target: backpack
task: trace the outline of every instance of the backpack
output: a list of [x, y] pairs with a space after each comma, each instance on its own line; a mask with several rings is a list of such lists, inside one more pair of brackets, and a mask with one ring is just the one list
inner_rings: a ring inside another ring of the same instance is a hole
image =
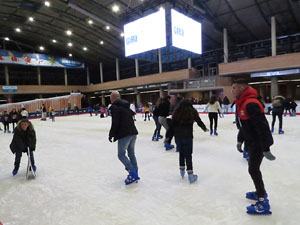
[[282, 104], [281, 99], [274, 99], [272, 103], [272, 106], [276, 108], [277, 107], [282, 107]]

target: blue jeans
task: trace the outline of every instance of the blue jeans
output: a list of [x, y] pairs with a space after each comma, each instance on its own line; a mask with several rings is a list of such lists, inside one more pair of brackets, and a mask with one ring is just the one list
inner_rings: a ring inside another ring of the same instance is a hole
[[[136, 160], [134, 148], [135, 148], [135, 144], [137, 136], [138, 135], [129, 135], [118, 140], [118, 157], [125, 167], [125, 169], [129, 171], [129, 170], [134, 168], [137, 172], [138, 170], [137, 162]], [[128, 156], [127, 158], [126, 154], [126, 150], [127, 150]]]

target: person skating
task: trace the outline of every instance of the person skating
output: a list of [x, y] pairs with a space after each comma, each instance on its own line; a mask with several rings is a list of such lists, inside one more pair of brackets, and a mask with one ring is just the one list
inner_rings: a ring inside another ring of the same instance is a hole
[[2, 122], [4, 126], [4, 133], [11, 133], [10, 129], [9, 128], [9, 124], [11, 119], [9, 113], [8, 115], [7, 111], [4, 111], [4, 113], [2, 117]]
[[[170, 114], [170, 96], [166, 96], [162, 99], [162, 103], [158, 106], [158, 110], [159, 118], [158, 116], [159, 122], [165, 129], [167, 134], [168, 128], [169, 130], [168, 118], [167, 118]], [[164, 146], [166, 150], [170, 150], [174, 148], [174, 145], [171, 145], [171, 138], [165, 138], [164, 142]]]
[[155, 123], [156, 127], [154, 131], [154, 133], [152, 137], [152, 141], [157, 141], [162, 138], [164, 137], [160, 135], [161, 128], [161, 124], [160, 124], [158, 119], [159, 115], [158, 106], [159, 106], [161, 102], [161, 98], [158, 98], [158, 99], [155, 105], [153, 112], [153, 119]]
[[192, 156], [193, 148], [193, 122], [197, 122], [198, 126], [202, 128], [203, 131], [208, 131], [205, 125], [201, 120], [198, 113], [189, 100], [182, 100], [174, 111], [168, 132], [167, 133], [167, 137], [174, 136], [176, 144], [179, 150], [179, 157], [180, 173], [183, 179], [185, 173], [185, 169], [187, 169], [189, 182], [192, 183], [197, 180], [197, 175], [193, 174]]
[[[210, 126], [210, 134], [211, 136], [214, 132], [214, 135], [218, 135], [217, 131], [218, 119], [218, 115], [219, 111], [223, 116], [223, 112], [220, 105], [219, 100], [218, 102], [216, 96], [212, 95], [209, 102], [206, 106], [204, 110], [204, 112], [208, 109], [209, 109], [208, 118], [209, 116]], [[214, 130], [213, 127], [213, 123], [214, 125]]]
[[273, 120], [272, 121], [272, 126], [271, 131], [273, 134], [274, 130], [274, 126], [276, 121], [276, 117], [278, 117], [279, 123], [279, 128], [278, 133], [280, 134], [284, 134], [284, 130], [283, 132], [282, 127], [283, 121], [282, 123], [284, 110], [285, 104], [285, 98], [282, 96], [276, 96], [273, 98], [272, 107], [273, 107], [272, 112], [272, 116]]
[[10, 113], [11, 123], [12, 121], [13, 131], [15, 127], [15, 125], [18, 121], [18, 114], [16, 110], [17, 109], [13, 109]]
[[271, 214], [269, 202], [260, 170], [260, 166], [264, 157], [270, 160], [275, 160], [275, 158], [270, 151], [270, 147], [273, 143], [273, 139], [268, 122], [265, 116], [263, 106], [257, 99], [257, 91], [249, 86], [245, 81], [235, 81], [232, 85], [232, 92], [236, 100], [235, 100], [237, 108], [239, 126], [245, 141], [245, 142], [249, 156], [248, 166], [248, 170], [255, 186], [256, 192], [246, 192], [246, 198], [257, 201], [256, 203], [247, 207], [247, 213], [252, 214]]
[[12, 174], [15, 176], [18, 172], [22, 155], [23, 152], [27, 154], [27, 148], [29, 148], [31, 160], [32, 167], [35, 172], [37, 170], [36, 169], [33, 152], [36, 148], [36, 134], [34, 128], [32, 124], [28, 119], [24, 118], [17, 123], [16, 129], [15, 127], [14, 132], [14, 133], [12, 141], [10, 145], [10, 148], [13, 154], [15, 154], [14, 171], [13, 169]]
[[[113, 91], [110, 96], [110, 99], [112, 104], [110, 108], [112, 118], [112, 122], [111, 127], [109, 134], [109, 140], [110, 142], [114, 141], [118, 141], [118, 157], [129, 173], [125, 182], [126, 185], [134, 182], [140, 179], [138, 175], [138, 167], [136, 158], [135, 153], [135, 144], [138, 132], [135, 126], [133, 118], [134, 113], [129, 107], [130, 105], [128, 101], [120, 99], [120, 95], [118, 91]], [[125, 155], [127, 150], [128, 157]]]

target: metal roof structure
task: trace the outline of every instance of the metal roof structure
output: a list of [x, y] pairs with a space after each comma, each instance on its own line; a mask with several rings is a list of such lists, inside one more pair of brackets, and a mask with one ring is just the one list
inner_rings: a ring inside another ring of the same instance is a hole
[[[5, 45], [6, 49], [17, 50], [24, 52], [41, 52], [38, 47], [42, 45], [45, 49], [43, 53], [66, 57], [71, 53], [73, 57], [92, 63], [100, 62], [113, 64], [116, 57], [125, 60], [123, 40], [121, 34], [124, 24], [156, 11], [159, 7], [167, 4], [187, 15], [201, 22], [203, 26], [203, 44], [204, 52], [223, 47], [223, 27], [228, 29], [229, 45], [237, 45], [271, 38], [271, 17], [276, 16], [278, 36], [295, 34], [300, 32], [300, 0], [47, 0], [0, 0], [0, 38], [9, 37], [10, 41], [0, 42], [1, 48]], [[118, 12], [113, 12], [112, 9], [116, 4], [119, 8]], [[72, 32], [70, 36], [66, 33], [67, 29]], [[46, 6], [44, 2], [49, 2], [50, 6]], [[72, 43], [73, 47], [69, 47], [68, 43]], [[16, 28], [22, 29], [17, 33]]]

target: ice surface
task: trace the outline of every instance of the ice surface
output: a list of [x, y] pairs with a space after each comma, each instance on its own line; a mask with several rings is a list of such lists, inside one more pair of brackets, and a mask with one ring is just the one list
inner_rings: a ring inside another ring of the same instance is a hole
[[[110, 118], [89, 117], [87, 114], [78, 116], [57, 117], [55, 123], [49, 121], [32, 120], [37, 134], [37, 149], [35, 155], [37, 170], [37, 179], [29, 181], [25, 179], [27, 156], [23, 154], [20, 170], [16, 177], [12, 176], [14, 156], [9, 150], [12, 134], [0, 133], [0, 221], [5, 225], [134, 225], [199, 225], [248, 225], [252, 224], [277, 225], [300, 225], [300, 127], [300, 117], [285, 117], [283, 124], [285, 135], [274, 134], [275, 143], [271, 149], [277, 159], [271, 162], [265, 159], [261, 167], [273, 214], [269, 216], [250, 216], [245, 213], [245, 207], [253, 202], [244, 198], [245, 192], [255, 190], [247, 170], [247, 163], [236, 149], [236, 126], [232, 122], [235, 116], [227, 115], [219, 121], [219, 136], [215, 137], [203, 132], [198, 126], [194, 125], [194, 151], [193, 155], [194, 171], [199, 177], [198, 181], [192, 185], [188, 183], [187, 177], [182, 181], [178, 167], [178, 152], [164, 150], [162, 140], [155, 142], [151, 141], [154, 125], [153, 120], [144, 122], [139, 114], [136, 123], [139, 133], [136, 145], [136, 152], [141, 180], [136, 184], [125, 186], [124, 181], [127, 174], [117, 157], [117, 144], [108, 142], [108, 133], [110, 126]], [[207, 115], [200, 115], [205, 124], [209, 125]], [[278, 120], [274, 130], [278, 131]]]

